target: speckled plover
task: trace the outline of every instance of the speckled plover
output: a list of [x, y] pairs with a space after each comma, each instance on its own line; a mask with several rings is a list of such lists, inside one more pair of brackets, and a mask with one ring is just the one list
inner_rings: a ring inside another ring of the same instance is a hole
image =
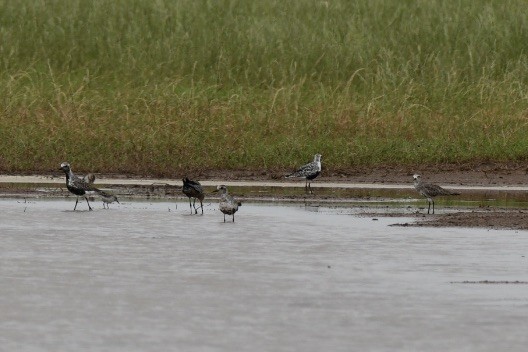
[[413, 176], [415, 189], [423, 196], [427, 198], [428, 202], [428, 214], [430, 214], [431, 203], [432, 204], [433, 212], [434, 215], [434, 197], [438, 196], [451, 195], [458, 195], [461, 193], [454, 192], [443, 188], [437, 185], [423, 182], [419, 174], [414, 174]]
[[313, 161], [307, 164], [302, 166], [296, 171], [286, 176], [288, 178], [305, 178], [306, 182], [305, 185], [305, 189], [311, 192], [311, 181], [320, 175], [321, 171], [321, 154], [315, 154]]
[[238, 211], [238, 207], [242, 205], [242, 203], [237, 201], [231, 196], [228, 193], [228, 191], [225, 185], [219, 185], [215, 191], [220, 193], [221, 199], [219, 206], [220, 211], [224, 214], [224, 223], [225, 221], [225, 215], [231, 215], [234, 223], [234, 214]]
[[89, 183], [73, 174], [69, 163], [63, 162], [59, 169], [65, 173], [66, 177], [66, 186], [69, 191], [77, 196], [76, 203], [74, 209], [75, 210], [79, 200], [79, 196], [84, 196], [88, 204], [89, 210], [93, 210], [89, 203], [87, 196], [91, 193], [96, 193], [100, 194], [102, 192]]
[[110, 204], [116, 201], [119, 205], [120, 203], [116, 195], [109, 193], [105, 191], [101, 191], [100, 194], [102, 198], [103, 204], [103, 208], [109, 209], [109, 204]]

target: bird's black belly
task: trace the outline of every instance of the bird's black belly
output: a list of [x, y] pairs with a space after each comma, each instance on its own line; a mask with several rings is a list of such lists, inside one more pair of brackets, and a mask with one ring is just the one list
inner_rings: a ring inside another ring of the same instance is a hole
[[317, 172], [317, 173], [312, 174], [306, 177], [307, 180], [312, 180], [316, 178], [320, 173], [321, 172]]
[[81, 196], [85, 194], [86, 193], [85, 190], [77, 188], [72, 187], [68, 185], [67, 184], [67, 189], [72, 193], [78, 196]]

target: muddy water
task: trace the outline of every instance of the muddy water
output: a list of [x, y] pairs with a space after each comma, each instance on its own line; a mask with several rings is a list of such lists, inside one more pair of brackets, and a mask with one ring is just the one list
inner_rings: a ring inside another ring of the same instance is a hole
[[0, 199], [0, 350], [11, 351], [415, 351], [498, 351], [524, 351], [528, 342], [528, 284], [465, 284], [460, 282], [488, 280], [528, 281], [528, 232], [489, 231], [478, 229], [436, 229], [389, 227], [391, 223], [406, 222], [401, 218], [381, 218], [377, 220], [353, 215], [354, 210], [316, 207], [243, 204], [234, 223], [225, 223], [215, 204], [207, 204], [204, 216], [189, 216], [187, 203], [161, 202], [127, 202], [103, 211], [101, 203], [94, 203], [96, 210], [71, 212], [74, 202], [61, 200], [29, 201]]

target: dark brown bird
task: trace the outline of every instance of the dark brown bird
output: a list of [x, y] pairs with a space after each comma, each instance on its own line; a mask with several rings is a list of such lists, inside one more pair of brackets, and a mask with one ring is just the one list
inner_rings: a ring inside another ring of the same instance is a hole
[[[194, 206], [195, 214], [197, 214], [197, 209], [195, 204], [197, 198], [200, 202], [200, 208], [203, 215], [203, 204], [204, 194], [203, 189], [201, 185], [198, 181], [193, 181], [187, 178], [183, 178], [183, 184], [182, 191], [185, 195], [189, 197], [189, 202], [191, 213], [191, 215], [193, 211], [192, 209]], [[191, 198], [193, 198], [193, 202], [191, 207]]]

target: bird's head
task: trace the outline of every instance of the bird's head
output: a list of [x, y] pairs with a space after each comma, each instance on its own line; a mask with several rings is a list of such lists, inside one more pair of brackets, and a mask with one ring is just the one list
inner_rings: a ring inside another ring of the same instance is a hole
[[417, 174], [414, 174], [413, 177], [414, 180], [417, 181], [421, 180], [421, 175]]
[[71, 169], [70, 164], [66, 162], [63, 162], [60, 166], [59, 170], [61, 170], [65, 172], [65, 173], [69, 173]]
[[220, 192], [222, 194], [226, 194], [227, 192], [227, 187], [224, 185], [220, 185], [212, 192]]

